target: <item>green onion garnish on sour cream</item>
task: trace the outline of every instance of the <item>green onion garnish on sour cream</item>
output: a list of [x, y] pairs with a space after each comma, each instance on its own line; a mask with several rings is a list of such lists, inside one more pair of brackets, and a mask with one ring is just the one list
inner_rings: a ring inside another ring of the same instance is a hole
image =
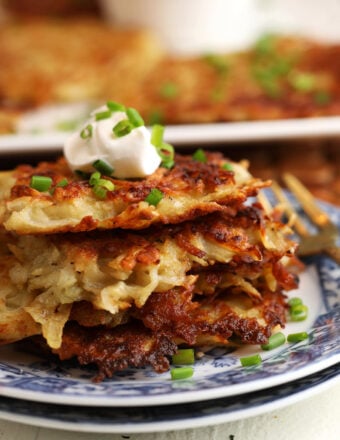
[[108, 101], [105, 105], [93, 111], [88, 120], [79, 131], [68, 138], [64, 146], [64, 155], [71, 169], [75, 171], [90, 175], [97, 170], [102, 174], [119, 179], [144, 178], [154, 173], [159, 166], [170, 168], [174, 165], [174, 148], [163, 140], [164, 127], [160, 125], [155, 126], [151, 132], [144, 124], [144, 120], [136, 109], [128, 107], [113, 101]]

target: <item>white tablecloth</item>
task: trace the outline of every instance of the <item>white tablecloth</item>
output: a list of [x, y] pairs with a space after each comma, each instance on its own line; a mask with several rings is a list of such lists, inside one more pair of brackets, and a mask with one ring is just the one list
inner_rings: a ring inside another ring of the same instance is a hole
[[220, 425], [203, 428], [159, 433], [131, 434], [100, 434], [71, 432], [41, 428], [0, 420], [0, 440], [138, 440], [263, 440], [340, 440], [340, 383], [332, 388], [286, 407], [262, 415]]

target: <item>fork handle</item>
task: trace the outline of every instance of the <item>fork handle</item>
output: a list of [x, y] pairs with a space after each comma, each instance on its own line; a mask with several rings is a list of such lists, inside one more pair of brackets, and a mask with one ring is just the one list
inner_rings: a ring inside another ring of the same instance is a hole
[[338, 247], [332, 246], [334, 247], [329, 247], [325, 249], [326, 254], [330, 257], [336, 262], [340, 265], [340, 248]]

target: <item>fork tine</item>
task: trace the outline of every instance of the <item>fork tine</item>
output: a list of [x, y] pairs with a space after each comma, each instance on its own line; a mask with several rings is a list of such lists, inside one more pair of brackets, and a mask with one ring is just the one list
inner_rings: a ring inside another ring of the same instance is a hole
[[263, 191], [259, 191], [259, 192], [257, 196], [258, 201], [261, 203], [266, 214], [270, 214], [272, 212], [273, 208], [269, 200]]
[[306, 226], [303, 222], [285, 194], [281, 187], [274, 180], [272, 183], [272, 189], [275, 195], [279, 202], [281, 202], [284, 208], [290, 223], [294, 226], [294, 228], [299, 235], [306, 237], [310, 235], [308, 230]]
[[299, 180], [289, 173], [283, 175], [283, 179], [291, 191], [301, 204], [306, 213], [315, 224], [319, 227], [320, 231], [316, 236], [310, 233], [303, 221], [300, 218], [282, 189], [276, 182], [273, 182], [272, 189], [276, 197], [283, 205], [286, 211], [288, 218], [294, 221], [293, 227], [299, 236], [303, 237], [299, 250], [299, 255], [307, 255], [318, 252], [322, 250], [340, 265], [340, 248], [336, 244], [336, 239], [338, 235], [338, 230], [337, 226], [333, 224], [327, 214], [316, 205], [313, 195], [303, 186]]
[[308, 215], [313, 222], [321, 229], [325, 228], [334, 230], [335, 236], [337, 233], [337, 228], [332, 224], [330, 219], [328, 215], [316, 204], [314, 197], [304, 185], [294, 176], [289, 173], [284, 173], [282, 177], [284, 181], [287, 186], [296, 197], [301, 204], [304, 210]]

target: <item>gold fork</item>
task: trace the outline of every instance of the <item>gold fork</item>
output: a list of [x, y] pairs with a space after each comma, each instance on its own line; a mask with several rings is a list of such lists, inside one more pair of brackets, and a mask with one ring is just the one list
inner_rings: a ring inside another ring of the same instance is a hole
[[[337, 226], [332, 222], [327, 213], [322, 210], [316, 202], [314, 197], [309, 191], [296, 177], [289, 173], [285, 173], [282, 177], [287, 187], [297, 199], [304, 211], [317, 228], [318, 232], [314, 233], [310, 231], [289, 200], [281, 187], [275, 182], [273, 182], [272, 189], [277, 199], [280, 203], [288, 218], [288, 221], [299, 237], [299, 246], [298, 255], [303, 256], [321, 253], [326, 253], [340, 265], [340, 249], [336, 243], [339, 233]], [[269, 209], [270, 204], [268, 199], [261, 193], [259, 199], [264, 205], [265, 209]]]

